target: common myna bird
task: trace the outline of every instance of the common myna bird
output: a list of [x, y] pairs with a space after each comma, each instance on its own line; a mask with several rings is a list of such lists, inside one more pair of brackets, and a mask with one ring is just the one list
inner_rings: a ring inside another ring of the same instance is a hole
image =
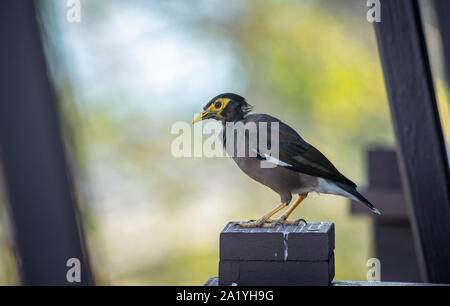
[[[281, 198], [281, 204], [257, 220], [238, 224], [243, 227], [255, 227], [270, 226], [275, 223], [293, 223], [286, 220], [294, 210], [307, 196], [311, 192], [338, 195], [362, 202], [375, 213], [381, 214], [373, 205], [356, 190], [356, 185], [337, 170], [329, 160], [318, 150], [307, 142], [293, 129], [278, 119], [266, 114], [250, 114], [252, 108], [241, 95], [230, 93], [225, 93], [217, 96], [208, 102], [201, 113], [193, 120], [193, 124], [206, 119], [213, 119], [221, 121], [224, 127], [222, 133], [222, 142], [226, 149], [241, 170], [255, 180], [267, 186], [279, 194]], [[298, 200], [277, 220], [269, 220], [273, 215], [289, 205], [292, 199], [292, 194], [299, 194]], [[278, 140], [278, 156], [272, 155], [266, 148], [273, 145]], [[260, 137], [263, 133], [262, 127], [267, 129], [266, 135], [268, 146], [263, 146]], [[237, 126], [244, 129], [244, 133], [228, 133], [228, 129], [238, 130]], [[230, 153], [227, 149], [229, 138], [235, 141]], [[236, 154], [236, 150], [242, 145], [245, 147], [244, 154]], [[272, 165], [271, 167], [262, 166], [263, 161]], [[249, 126], [256, 127], [256, 131], [244, 128]], [[274, 131], [277, 139], [273, 139]], [[257, 141], [251, 141], [253, 136]]]

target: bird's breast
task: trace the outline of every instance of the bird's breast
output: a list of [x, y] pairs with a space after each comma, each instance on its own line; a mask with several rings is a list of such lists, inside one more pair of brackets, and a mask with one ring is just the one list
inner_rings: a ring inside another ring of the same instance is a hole
[[300, 189], [302, 186], [299, 173], [279, 166], [268, 168], [262, 166], [262, 161], [257, 158], [241, 157], [233, 157], [233, 159], [241, 170], [253, 179], [265, 185], [278, 193], [290, 193], [294, 190]]

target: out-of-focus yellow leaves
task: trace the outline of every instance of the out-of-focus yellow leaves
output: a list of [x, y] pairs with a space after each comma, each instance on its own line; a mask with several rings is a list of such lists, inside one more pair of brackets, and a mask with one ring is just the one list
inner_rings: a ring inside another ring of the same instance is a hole
[[360, 38], [361, 32], [354, 36], [344, 21], [339, 19], [321, 6], [292, 4], [292, 2], [252, 1], [247, 7], [249, 15], [235, 26], [235, 33], [244, 47], [245, 57], [253, 71], [253, 82], [258, 90], [269, 92], [283, 103], [275, 103], [271, 108], [280, 114], [295, 111], [305, 124], [300, 126], [302, 130], [306, 130], [313, 137], [329, 138], [319, 134], [329, 131], [338, 134], [341, 143], [366, 143], [372, 140], [392, 143], [393, 140], [382, 74], [372, 30], [369, 25], [361, 24], [365, 30], [364, 35], [369, 36], [371, 43], [367, 45], [367, 40]]

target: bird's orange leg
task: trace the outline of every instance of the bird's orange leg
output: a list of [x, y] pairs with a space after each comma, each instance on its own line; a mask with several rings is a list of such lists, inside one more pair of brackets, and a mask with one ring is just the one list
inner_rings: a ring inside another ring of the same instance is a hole
[[[291, 223], [295, 224], [299, 222], [298, 221], [290, 222], [287, 221], [288, 218], [292, 213], [307, 196], [307, 194], [302, 194], [304, 195], [299, 195], [299, 197], [297, 201], [278, 219], [271, 222], [280, 223]], [[305, 220], [301, 219], [298, 220], [302, 220], [306, 222]]]
[[263, 216], [257, 220], [252, 222], [244, 223], [237, 223], [238, 226], [247, 228], [262, 227], [263, 227], [267, 220], [275, 214], [284, 208], [288, 206], [288, 204], [284, 203], [283, 203], [276, 207], [268, 213]]

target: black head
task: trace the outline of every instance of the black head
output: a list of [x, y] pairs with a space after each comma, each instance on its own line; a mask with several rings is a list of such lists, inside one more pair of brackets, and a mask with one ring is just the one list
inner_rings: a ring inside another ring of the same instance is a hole
[[230, 93], [225, 93], [217, 96], [210, 100], [207, 105], [202, 109], [205, 110], [201, 113], [194, 119], [193, 123], [203, 120], [208, 119], [214, 119], [222, 121], [223, 123], [235, 121], [243, 119], [252, 109], [252, 106], [248, 104], [242, 96], [236, 94]]

